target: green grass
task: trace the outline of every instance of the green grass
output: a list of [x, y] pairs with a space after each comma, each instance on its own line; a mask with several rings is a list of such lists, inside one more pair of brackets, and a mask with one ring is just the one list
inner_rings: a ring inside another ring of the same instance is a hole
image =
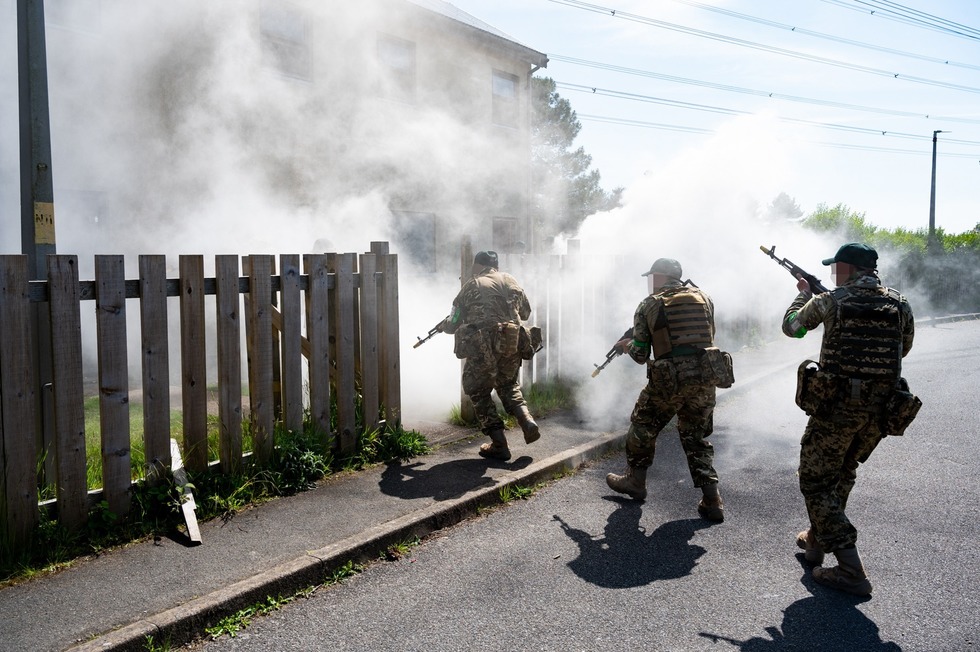
[[[570, 382], [559, 378], [552, 380], [539, 382], [525, 388], [522, 392], [530, 412], [536, 419], [563, 410], [575, 408], [575, 398], [576, 386]], [[454, 425], [464, 427], [479, 427], [476, 421], [468, 421], [463, 419], [460, 406], [454, 405], [450, 407], [449, 422]], [[507, 429], [516, 427], [517, 423], [514, 417], [499, 409], [498, 413]]]
[[[353, 454], [341, 456], [324, 447], [321, 436], [308, 421], [301, 432], [290, 432], [278, 427], [274, 433], [276, 446], [269, 462], [261, 466], [253, 456], [245, 457], [238, 473], [225, 475], [211, 469], [201, 473], [188, 473], [198, 507], [196, 513], [200, 521], [230, 517], [249, 506], [309, 489], [330, 473], [363, 468], [373, 464], [399, 459], [406, 460], [429, 453], [428, 443], [420, 432], [388, 428], [359, 435]], [[0, 567], [0, 584], [18, 581], [70, 565], [75, 559], [127, 543], [180, 530], [183, 526], [179, 498], [181, 489], [170, 475], [154, 486], [142, 480], [133, 483], [131, 512], [125, 520], [117, 517], [103, 500], [90, 511], [85, 527], [71, 533], [48, 516], [43, 510], [32, 548], [13, 560], [5, 556]]]

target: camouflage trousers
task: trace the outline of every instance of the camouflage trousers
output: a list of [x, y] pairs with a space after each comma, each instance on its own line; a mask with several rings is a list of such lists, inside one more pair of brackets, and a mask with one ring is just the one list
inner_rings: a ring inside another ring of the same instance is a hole
[[465, 359], [462, 375], [462, 389], [472, 402], [482, 430], [486, 434], [493, 430], [505, 428], [490, 392], [495, 391], [507, 414], [515, 415], [520, 407], [526, 405], [518, 380], [522, 359], [518, 353], [500, 354], [495, 351], [492, 340], [488, 337], [486, 345], [479, 346], [477, 351]]
[[627, 463], [633, 468], [647, 468], [652, 464], [658, 435], [676, 414], [678, 432], [694, 485], [700, 487], [718, 482], [718, 476], [713, 466], [713, 446], [707, 439], [713, 431], [713, 411], [716, 399], [715, 387], [692, 383], [675, 382], [658, 374], [659, 362], [652, 369], [650, 380], [641, 392], [631, 415], [631, 425], [627, 434], [626, 445]]
[[830, 418], [810, 417], [801, 441], [799, 482], [811, 525], [818, 544], [826, 552], [852, 546], [857, 542], [857, 531], [845, 514], [848, 497], [855, 483], [859, 464], [867, 460], [882, 438], [879, 428], [878, 412], [842, 409], [834, 412]]

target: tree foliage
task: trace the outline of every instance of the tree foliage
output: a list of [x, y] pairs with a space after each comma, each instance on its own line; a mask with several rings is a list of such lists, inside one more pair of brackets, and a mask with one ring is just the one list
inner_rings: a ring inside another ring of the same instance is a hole
[[532, 81], [532, 156], [533, 210], [537, 227], [544, 238], [574, 231], [588, 215], [619, 206], [623, 188], [617, 188], [608, 193], [600, 186], [601, 176], [598, 170], [591, 169], [592, 158], [581, 146], [575, 147], [574, 142], [582, 127], [569, 101], [558, 94], [554, 79], [534, 77]]
[[802, 221], [803, 227], [814, 231], [836, 235], [842, 242], [864, 242], [874, 247], [880, 252], [890, 251], [898, 260], [895, 269], [889, 271], [889, 282], [905, 292], [915, 289], [924, 295], [927, 303], [925, 308], [930, 312], [980, 313], [980, 223], [973, 230], [958, 234], [947, 234], [943, 228], [936, 228], [932, 244], [926, 228], [910, 230], [904, 228], [884, 229], [868, 223], [864, 213], [857, 213], [842, 203], [832, 207], [820, 203], [815, 210]]

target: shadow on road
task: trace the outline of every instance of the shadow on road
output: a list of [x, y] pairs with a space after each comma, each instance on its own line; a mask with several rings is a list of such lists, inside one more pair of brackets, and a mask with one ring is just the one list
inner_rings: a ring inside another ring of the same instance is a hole
[[716, 642], [721, 641], [727, 642], [744, 652], [773, 652], [789, 650], [818, 650], [824, 652], [851, 652], [858, 650], [873, 652], [901, 652], [901, 647], [893, 642], [881, 641], [879, 627], [858, 609], [857, 605], [870, 599], [854, 596], [821, 586], [813, 580], [809, 565], [800, 552], [796, 557], [805, 571], [800, 581], [813, 596], [794, 602], [785, 609], [781, 628], [773, 626], [763, 628], [770, 638], [754, 637], [743, 641], [722, 635], [700, 632], [701, 636]]
[[488, 469], [493, 468], [511, 471], [526, 468], [533, 460], [528, 456], [522, 456], [510, 462], [493, 461], [481, 458], [452, 460], [427, 468], [420, 462], [405, 464], [399, 461], [390, 462], [383, 472], [379, 485], [382, 492], [389, 495], [405, 499], [415, 499], [429, 497], [441, 501], [457, 498], [472, 490], [494, 485], [496, 481], [492, 478], [485, 475]]
[[584, 530], [573, 528], [558, 515], [554, 516], [566, 534], [579, 546], [580, 555], [568, 564], [569, 568], [585, 581], [606, 588], [627, 588], [645, 585], [658, 580], [676, 579], [688, 575], [705, 552], [704, 548], [689, 543], [698, 530], [709, 527], [708, 523], [699, 519], [678, 520], [661, 525], [648, 535], [639, 522], [642, 515], [641, 503], [618, 497], [603, 497], [620, 505], [609, 515], [602, 538], [594, 536]]

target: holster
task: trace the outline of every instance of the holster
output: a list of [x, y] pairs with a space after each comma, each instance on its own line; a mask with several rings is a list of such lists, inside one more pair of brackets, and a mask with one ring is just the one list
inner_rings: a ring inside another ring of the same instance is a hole
[[895, 389], [885, 402], [881, 413], [880, 428], [882, 436], [901, 436], [914, 419], [922, 405], [921, 400], [910, 392], [908, 383], [905, 378], [900, 378]]
[[733, 360], [730, 354], [715, 347], [707, 347], [700, 358], [703, 383], [720, 388], [730, 388], [734, 382]]
[[825, 417], [831, 415], [841, 398], [842, 376], [822, 371], [818, 363], [812, 360], [805, 360], [798, 367], [798, 380], [795, 400], [798, 406], [807, 414], [811, 416]]
[[502, 355], [508, 356], [518, 353], [520, 334], [522, 329], [521, 325], [513, 322], [501, 322], [497, 324], [497, 331], [499, 335], [496, 342], [496, 352]]

